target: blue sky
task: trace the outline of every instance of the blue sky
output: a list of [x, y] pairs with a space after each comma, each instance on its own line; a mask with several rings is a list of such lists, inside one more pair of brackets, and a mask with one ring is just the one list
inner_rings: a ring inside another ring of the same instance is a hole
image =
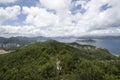
[[31, 7], [32, 6], [36, 6], [36, 4], [40, 1], [38, 0], [16, 0], [15, 2], [7, 3], [2, 3], [1, 2], [0, 7], [7, 7], [11, 6], [18, 5], [22, 7], [22, 6], [26, 6]]
[[97, 36], [104, 35], [119, 35], [120, 33], [120, 22], [119, 24], [120, 18], [120, 14], [119, 7], [120, 1], [118, 0], [99, 0], [101, 1], [93, 0], [0, 0], [0, 36], [6, 37], [19, 36], [74, 36], [99, 35]]

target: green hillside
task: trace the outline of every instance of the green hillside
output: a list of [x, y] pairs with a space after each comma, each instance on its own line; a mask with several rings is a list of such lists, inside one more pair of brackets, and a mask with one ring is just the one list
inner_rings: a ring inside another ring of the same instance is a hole
[[[99, 48], [94, 47], [96, 46], [84, 45], [80, 45], [76, 43], [62, 43], [52, 40], [47, 40], [49, 41], [35, 43], [28, 46], [24, 47], [13, 53], [11, 53], [3, 55], [0, 56], [0, 80], [120, 80], [120, 59], [112, 55], [105, 49]], [[61, 65], [60, 65], [62, 69], [59, 71], [57, 70], [56, 59], [58, 56], [61, 62]]]

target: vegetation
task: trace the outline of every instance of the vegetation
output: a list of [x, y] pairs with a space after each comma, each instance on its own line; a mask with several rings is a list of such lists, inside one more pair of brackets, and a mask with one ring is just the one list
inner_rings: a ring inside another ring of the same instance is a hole
[[[24, 47], [17, 51], [9, 54], [1, 55], [0, 58], [0, 80], [62, 80], [60, 79], [65, 80], [120, 80], [120, 58], [116, 57], [112, 55], [105, 49], [97, 48], [94, 46], [78, 45], [80, 44], [75, 43], [71, 43], [67, 44], [58, 42], [53, 40], [49, 40], [45, 42], [40, 42]], [[59, 72], [57, 71], [56, 64], [56, 58], [59, 57], [61, 61], [62, 70]]]

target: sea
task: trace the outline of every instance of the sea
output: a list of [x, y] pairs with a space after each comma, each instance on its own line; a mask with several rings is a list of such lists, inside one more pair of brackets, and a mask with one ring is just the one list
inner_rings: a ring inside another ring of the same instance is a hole
[[[77, 43], [87, 45], [91, 45], [103, 48], [106, 48], [111, 54], [115, 55], [119, 55], [120, 57], [120, 40], [118, 39], [92, 39], [96, 41], [97, 42], [79, 42]], [[59, 39], [58, 41], [70, 43], [71, 42], [77, 42], [76, 40], [77, 39]]]

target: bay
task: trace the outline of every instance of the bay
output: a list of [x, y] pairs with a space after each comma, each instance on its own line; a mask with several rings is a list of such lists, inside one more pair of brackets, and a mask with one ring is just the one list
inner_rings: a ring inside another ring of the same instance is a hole
[[120, 40], [114, 39], [109, 40], [111, 39], [95, 39], [96, 42], [78, 42], [81, 44], [93, 45], [99, 47], [105, 48], [109, 50], [109, 52], [116, 55], [120, 55]]
[[[89, 45], [91, 45], [103, 48], [107, 49], [110, 53], [116, 55], [120, 55], [120, 40], [118, 39], [92, 39], [96, 41], [97, 42], [78, 42], [80, 44]], [[70, 43], [68, 42], [77, 42], [76, 40], [78, 40], [73, 38], [71, 39], [59, 39], [58, 41]]]

